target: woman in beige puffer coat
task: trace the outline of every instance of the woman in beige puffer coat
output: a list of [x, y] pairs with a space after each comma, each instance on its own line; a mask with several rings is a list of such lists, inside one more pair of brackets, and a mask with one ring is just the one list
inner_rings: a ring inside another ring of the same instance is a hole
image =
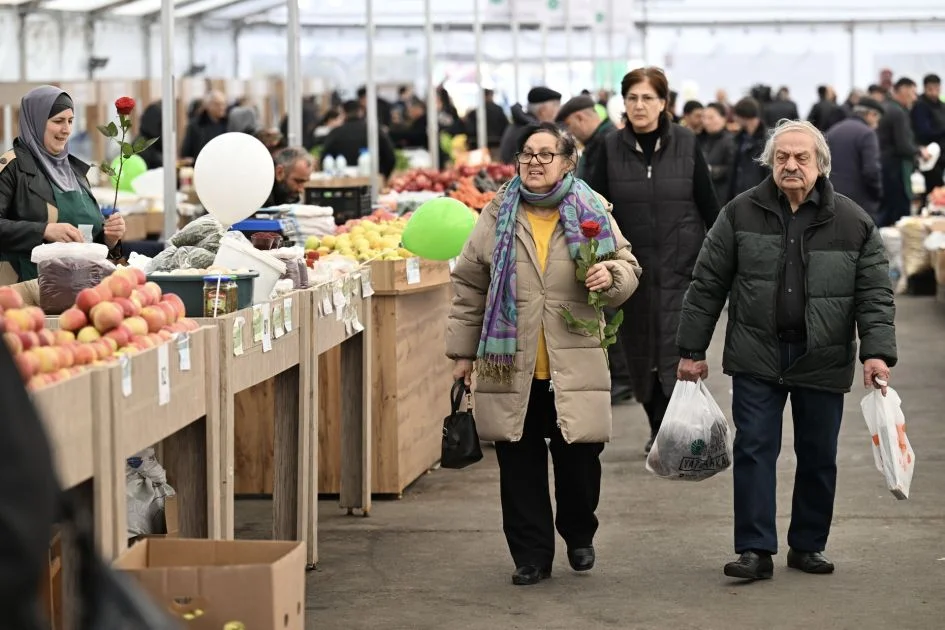
[[[505, 535], [516, 567], [513, 584], [534, 584], [550, 576], [554, 552], [554, 525], [567, 544], [569, 562], [575, 571], [589, 570], [595, 563], [593, 540], [598, 524], [595, 512], [600, 496], [600, 454], [611, 435], [610, 373], [599, 338], [566, 322], [561, 310], [568, 309], [576, 319], [595, 320], [597, 311], [588, 304], [589, 291], [599, 291], [605, 305], [620, 306], [636, 289], [641, 271], [627, 242], [609, 216], [610, 205], [572, 174], [577, 159], [574, 141], [549, 123], [528, 128], [521, 137], [517, 159], [520, 174], [500, 190], [493, 202], [484, 209], [452, 273], [454, 297], [448, 323], [447, 353], [456, 363], [453, 376], [470, 384], [474, 364], [477, 374], [474, 406], [480, 439], [496, 442]], [[588, 269], [585, 282], [577, 281], [575, 259], [583, 242], [597, 229], [599, 263]], [[547, 479], [547, 447], [544, 438], [549, 438], [555, 473], [557, 519], [554, 523]]]

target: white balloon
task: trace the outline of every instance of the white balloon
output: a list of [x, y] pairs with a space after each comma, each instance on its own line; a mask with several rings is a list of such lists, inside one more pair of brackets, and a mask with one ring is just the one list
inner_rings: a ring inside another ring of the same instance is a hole
[[200, 152], [194, 166], [194, 187], [202, 205], [225, 226], [244, 220], [261, 208], [271, 192], [274, 181], [274, 163], [269, 151], [262, 142], [250, 135], [237, 132], [221, 134], [210, 141]]

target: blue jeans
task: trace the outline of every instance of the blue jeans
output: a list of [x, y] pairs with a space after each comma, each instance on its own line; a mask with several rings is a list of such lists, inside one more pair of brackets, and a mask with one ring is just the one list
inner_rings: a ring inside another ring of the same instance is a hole
[[[787, 398], [791, 397], [794, 427], [794, 448], [797, 460], [788, 544], [792, 549], [805, 552], [824, 551], [832, 519], [837, 470], [836, 463], [837, 444], [843, 409], [843, 394], [798, 387], [789, 387], [743, 375], [734, 375], [733, 380], [733, 418], [737, 433], [734, 442], [734, 472], [735, 550], [738, 554], [751, 550], [777, 553], [778, 545], [776, 526], [776, 463], [781, 449], [783, 413]], [[807, 350], [803, 343], [781, 343], [782, 369], [786, 368]]]

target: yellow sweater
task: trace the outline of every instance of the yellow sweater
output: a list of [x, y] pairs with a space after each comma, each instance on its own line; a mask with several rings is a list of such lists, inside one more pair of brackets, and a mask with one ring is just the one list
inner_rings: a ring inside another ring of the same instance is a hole
[[[533, 232], [540, 269], [544, 274], [551, 240], [559, 220], [559, 215], [555, 213], [545, 217], [527, 210], [526, 214]], [[550, 380], [550, 365], [543, 326], [539, 336], [534, 376], [535, 379]]]

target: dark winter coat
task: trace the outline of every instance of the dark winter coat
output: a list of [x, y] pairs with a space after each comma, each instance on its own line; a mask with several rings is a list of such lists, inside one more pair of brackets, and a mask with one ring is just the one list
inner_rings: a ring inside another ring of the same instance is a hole
[[796, 103], [790, 100], [777, 100], [763, 104], [763, 122], [770, 128], [775, 128], [781, 119], [796, 120], [800, 118]]
[[196, 159], [202, 149], [213, 139], [227, 132], [229, 121], [225, 118], [215, 122], [206, 112], [201, 112], [198, 116], [190, 121], [187, 125], [180, 153], [182, 158]]
[[613, 217], [631, 244], [643, 271], [638, 289], [623, 306], [625, 317], [621, 332], [636, 397], [640, 402], [649, 402], [654, 388], [654, 377], [658, 380], [666, 397], [670, 396], [674, 387], [679, 357], [676, 344], [676, 334], [683, 297], [691, 279], [692, 270], [707, 230], [717, 218], [719, 208], [704, 157], [692, 131], [675, 124], [663, 122], [651, 161], [647, 164], [642, 148], [630, 126], [606, 136], [600, 158], [591, 176], [590, 185], [614, 205]]
[[724, 203], [729, 200], [731, 170], [734, 162], [736, 148], [733, 136], [725, 129], [715, 134], [704, 132], [698, 135], [699, 143], [708, 164], [716, 194], [720, 202]]
[[826, 99], [815, 104], [812, 108], [808, 116], [808, 121], [815, 125], [821, 132], [825, 133], [836, 124], [846, 118], [846, 112], [838, 105], [834, 102]]
[[882, 171], [878, 138], [876, 134], [860, 116], [854, 116], [838, 123], [826, 135], [832, 159], [832, 167], [830, 178], [836, 192], [847, 196], [874, 218], [878, 220], [882, 194]]
[[[486, 118], [487, 144], [490, 149], [499, 149], [505, 132], [509, 125], [509, 120], [500, 105], [490, 101], [486, 106]], [[477, 109], [472, 109], [467, 114], [464, 121], [465, 132], [467, 136], [467, 146], [471, 149], [478, 149], [478, 128]]]
[[[340, 154], [344, 156], [348, 166], [356, 166], [362, 149], [367, 149], [367, 122], [363, 119], [350, 119], [331, 131], [326, 138], [321, 151], [322, 158], [329, 156], [336, 157]], [[389, 177], [394, 170], [396, 159], [394, 149], [389, 136], [383, 130], [379, 130], [378, 146], [379, 150], [379, 171], [385, 177]]]
[[678, 335], [679, 352], [703, 359], [723, 306], [729, 300], [723, 367], [725, 374], [742, 374], [781, 384], [837, 392], [848, 392], [854, 379], [857, 330], [860, 336], [859, 359], [881, 358], [891, 367], [898, 361], [894, 323], [895, 306], [882, 239], [872, 219], [849, 198], [835, 193], [832, 185], [822, 177], [817, 184], [822, 203], [802, 243], [806, 276], [807, 352], [786, 370], [781, 370], [780, 343], [777, 336], [776, 307], [785, 248], [785, 226], [776, 186], [771, 177], [759, 186], [735, 198], [723, 210], [704, 242], [682, 310]]
[[735, 150], [735, 156], [730, 175], [729, 190], [725, 200], [730, 200], [742, 193], [760, 184], [770, 173], [770, 169], [756, 161], [763, 152], [767, 136], [767, 128], [763, 123], [758, 126], [754, 134], [750, 135], [744, 130], [739, 132], [734, 138]]
[[512, 105], [511, 112], [512, 121], [504, 131], [500, 144], [500, 158], [504, 164], [514, 164], [514, 155], [518, 149], [518, 145], [521, 133], [527, 126], [539, 123], [537, 118], [527, 112], [520, 104]]
[[584, 149], [579, 160], [576, 173], [578, 177], [585, 180], [589, 178], [599, 160], [601, 155], [605, 149], [604, 144], [607, 136], [617, 131], [617, 129], [609, 119], [605, 119], [601, 123], [588, 141], [584, 144]]

